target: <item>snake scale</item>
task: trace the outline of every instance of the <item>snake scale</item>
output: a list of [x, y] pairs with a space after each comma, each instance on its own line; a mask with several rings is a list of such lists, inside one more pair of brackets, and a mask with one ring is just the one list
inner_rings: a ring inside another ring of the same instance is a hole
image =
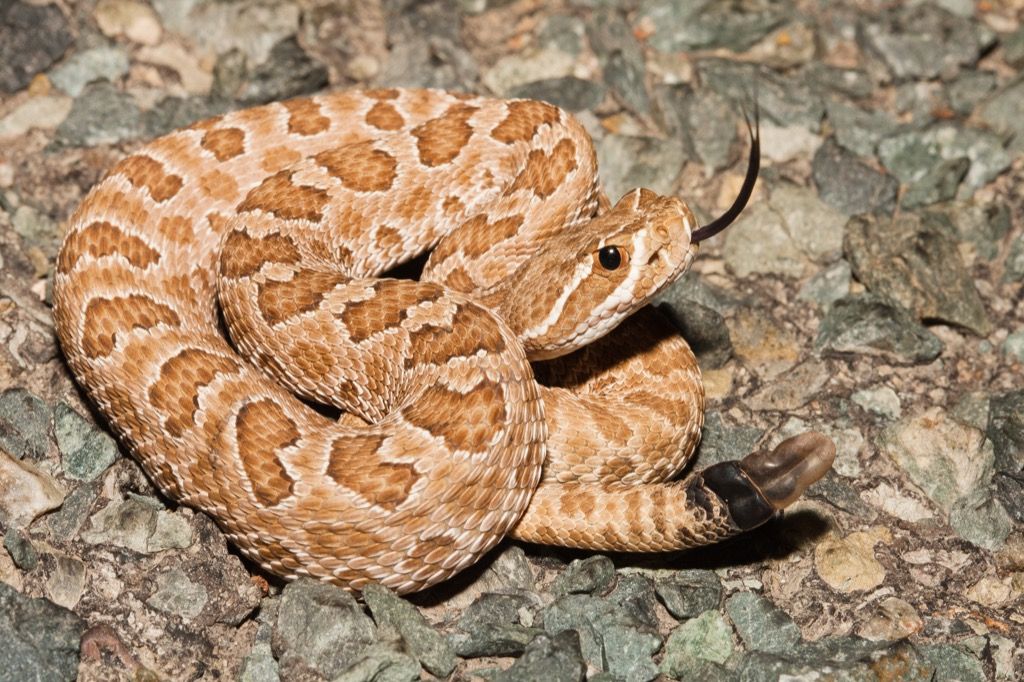
[[[776, 447], [675, 480], [696, 447], [703, 420], [703, 391], [698, 366], [687, 344], [648, 302], [689, 268], [700, 241], [730, 223], [748, 199], [759, 168], [756, 137], [743, 194], [725, 216], [701, 228], [683, 201], [638, 188], [612, 204], [599, 187], [594, 146], [580, 122], [551, 104], [525, 100], [497, 100], [433, 90], [385, 89], [337, 92], [229, 113], [159, 137], [115, 165], [73, 213], [53, 279], [55, 327], [73, 373], [121, 440], [164, 494], [210, 515], [245, 556], [286, 579], [306, 574], [354, 589], [374, 580], [406, 593], [438, 583], [471, 564], [506, 535], [532, 542], [614, 551], [665, 551], [711, 543], [769, 520], [830, 468], [835, 446], [820, 434], [806, 433]], [[403, 262], [430, 252], [419, 281], [381, 276]]]

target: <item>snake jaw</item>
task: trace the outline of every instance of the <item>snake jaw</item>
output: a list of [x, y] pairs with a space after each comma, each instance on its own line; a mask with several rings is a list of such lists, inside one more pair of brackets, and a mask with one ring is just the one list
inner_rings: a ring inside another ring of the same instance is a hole
[[748, 455], [741, 460], [722, 462], [700, 472], [691, 486], [698, 485], [713, 493], [723, 501], [734, 524], [742, 531], [750, 530], [766, 522], [797, 500], [808, 487], [826, 474], [834, 461], [836, 449], [832, 440], [817, 432], [807, 432], [781, 442], [773, 451], [761, 450]]

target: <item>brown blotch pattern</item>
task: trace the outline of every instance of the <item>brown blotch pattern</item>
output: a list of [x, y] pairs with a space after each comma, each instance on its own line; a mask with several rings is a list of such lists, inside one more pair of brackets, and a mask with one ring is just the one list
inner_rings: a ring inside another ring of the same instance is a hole
[[268, 262], [288, 264], [294, 264], [300, 261], [300, 253], [291, 239], [278, 233], [272, 233], [262, 237], [254, 238], [244, 231], [235, 230], [229, 234], [225, 240], [221, 254], [220, 266], [222, 275], [232, 278], [249, 277], [259, 271], [263, 264]]
[[118, 254], [125, 258], [134, 267], [144, 269], [160, 261], [160, 253], [146, 244], [143, 240], [135, 236], [126, 234], [117, 226], [105, 221], [95, 221], [69, 235], [59, 255], [57, 266], [59, 272], [66, 273], [71, 271], [81, 256], [88, 254], [95, 258]]
[[228, 202], [235, 200], [238, 194], [239, 187], [234, 177], [229, 174], [217, 169], [214, 169], [202, 175], [199, 179], [199, 185], [202, 191], [209, 197], [217, 201]]
[[545, 198], [551, 195], [560, 186], [567, 175], [577, 167], [575, 156], [576, 151], [574, 143], [568, 139], [562, 139], [555, 146], [550, 154], [546, 154], [543, 150], [537, 149], [531, 151], [528, 157], [526, 165], [516, 178], [510, 187], [508, 192], [513, 192], [520, 189], [529, 189], [538, 197]]
[[445, 279], [445, 284], [449, 287], [455, 290], [468, 293], [473, 291], [476, 287], [475, 283], [467, 272], [462, 267], [458, 267], [449, 272]]
[[170, 241], [181, 244], [194, 240], [193, 220], [184, 216], [170, 215], [161, 218], [157, 226], [157, 230], [162, 236]]
[[495, 432], [504, 428], [506, 416], [503, 393], [500, 385], [487, 381], [483, 381], [466, 393], [451, 390], [439, 385], [430, 386], [417, 401], [403, 410], [406, 420], [415, 426], [422, 428], [443, 439], [450, 448], [470, 453], [484, 452], [492, 442]]
[[519, 141], [530, 141], [542, 125], [551, 125], [558, 122], [560, 118], [559, 108], [544, 102], [528, 100], [510, 102], [508, 106], [508, 116], [497, 126], [493, 129], [491, 134], [493, 138], [506, 144], [510, 144]]
[[420, 161], [426, 166], [435, 167], [448, 163], [455, 159], [471, 138], [473, 130], [468, 121], [478, 108], [460, 104], [452, 107], [444, 114], [414, 128], [411, 133], [416, 137]]
[[347, 279], [343, 274], [303, 269], [295, 272], [290, 281], [268, 281], [260, 287], [257, 301], [262, 316], [269, 325], [274, 325], [289, 319], [299, 314], [313, 310], [318, 307], [325, 295]]
[[181, 324], [181, 320], [172, 308], [143, 295], [130, 295], [124, 297], [110, 298], [96, 298], [91, 300], [84, 311], [82, 338], [82, 348], [87, 356], [93, 359], [109, 355], [116, 345], [116, 333], [137, 329], [150, 329], [161, 323], [176, 327]]
[[195, 424], [194, 417], [198, 407], [198, 393], [201, 388], [211, 383], [219, 374], [237, 372], [240, 367], [235, 360], [214, 354], [201, 349], [189, 348], [182, 351], [161, 365], [159, 377], [148, 390], [151, 403], [167, 415], [164, 424], [165, 429], [174, 437], [179, 437]]
[[293, 171], [283, 170], [267, 178], [258, 186], [251, 190], [237, 208], [239, 212], [249, 211], [258, 209], [268, 212], [281, 219], [292, 220], [302, 219], [318, 223], [322, 217], [322, 212], [328, 201], [328, 193], [323, 189], [295, 184], [292, 179]]
[[381, 331], [396, 327], [407, 317], [409, 308], [422, 301], [437, 300], [442, 294], [442, 290], [435, 285], [408, 281], [384, 279], [374, 284], [374, 295], [365, 301], [347, 303], [340, 316], [353, 342], [358, 343]]
[[381, 435], [353, 435], [339, 438], [333, 442], [327, 472], [336, 483], [355, 492], [371, 503], [393, 510], [405, 500], [419, 477], [412, 463], [396, 463], [383, 461], [376, 452], [383, 440]]
[[314, 135], [326, 131], [330, 126], [330, 119], [321, 114], [320, 106], [312, 99], [305, 98], [286, 101], [282, 103], [289, 113], [288, 128], [289, 132], [305, 136]]
[[401, 245], [404, 240], [400, 232], [395, 229], [385, 225], [378, 226], [375, 236], [374, 241], [377, 247], [381, 252], [386, 253]]
[[428, 363], [438, 365], [444, 364], [450, 357], [469, 357], [481, 350], [490, 353], [499, 353], [505, 350], [506, 346], [497, 324], [485, 309], [473, 304], [466, 304], [459, 306], [449, 326], [426, 326], [410, 334], [410, 355], [405, 364]]
[[394, 106], [387, 102], [378, 100], [367, 114], [365, 119], [368, 124], [378, 129], [392, 131], [401, 129], [404, 124], [404, 119]]
[[455, 195], [450, 195], [443, 200], [442, 209], [446, 215], [451, 215], [462, 211], [465, 207], [465, 205], [461, 198]]
[[167, 172], [162, 163], [151, 157], [142, 154], [128, 157], [119, 162], [112, 170], [110, 174], [121, 174], [136, 188], [146, 188], [154, 201], [161, 202], [169, 200], [179, 192], [183, 184], [181, 176]]
[[328, 171], [330, 175], [338, 179], [348, 189], [361, 192], [384, 191], [391, 187], [397, 175], [397, 160], [390, 154], [384, 151], [375, 149], [372, 140], [346, 145], [319, 153], [315, 158], [316, 162]]
[[257, 500], [264, 505], [273, 506], [292, 495], [294, 483], [276, 453], [280, 450], [298, 442], [300, 434], [296, 425], [277, 404], [269, 400], [259, 400], [245, 405], [239, 410], [235, 424], [238, 453]]
[[481, 256], [489, 250], [492, 246], [515, 236], [524, 222], [523, 216], [515, 215], [503, 218], [490, 222], [486, 214], [481, 214], [469, 219], [458, 228], [460, 235], [456, 240], [461, 242], [464, 253], [472, 258]]
[[229, 160], [242, 154], [245, 150], [245, 132], [238, 128], [228, 128], [207, 130], [201, 141], [202, 148], [212, 153], [221, 162]]

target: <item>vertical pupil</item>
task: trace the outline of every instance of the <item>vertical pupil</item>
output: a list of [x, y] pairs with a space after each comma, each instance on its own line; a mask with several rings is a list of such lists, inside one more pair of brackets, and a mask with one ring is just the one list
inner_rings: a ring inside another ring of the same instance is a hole
[[612, 246], [607, 246], [600, 249], [599, 254], [599, 262], [606, 270], [615, 270], [621, 263], [621, 256], [618, 247]]

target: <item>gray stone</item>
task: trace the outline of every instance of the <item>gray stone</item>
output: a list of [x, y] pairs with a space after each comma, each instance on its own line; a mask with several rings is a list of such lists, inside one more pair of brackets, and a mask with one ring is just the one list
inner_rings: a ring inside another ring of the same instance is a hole
[[439, 677], [445, 677], [452, 672], [456, 664], [455, 655], [452, 646], [445, 637], [431, 626], [415, 606], [399, 597], [387, 587], [374, 583], [370, 583], [363, 587], [362, 597], [369, 608], [378, 628], [379, 635], [383, 637], [398, 636], [404, 645], [403, 649], [415, 657], [427, 671]]
[[16, 566], [22, 570], [28, 572], [34, 569], [38, 563], [38, 554], [28, 537], [22, 530], [13, 528], [4, 533], [3, 546], [7, 551]]
[[714, 91], [744, 106], [749, 107], [755, 92], [761, 115], [782, 126], [798, 125], [812, 131], [817, 131], [825, 112], [825, 106], [820, 93], [797, 75], [781, 75], [771, 70], [748, 63], [716, 58], [706, 58], [699, 61], [697, 65], [701, 81]]
[[643, 115], [648, 115], [651, 107], [644, 80], [645, 69], [643, 53], [630, 27], [619, 10], [609, 8], [596, 10], [587, 24], [587, 33], [591, 45], [602, 64], [605, 82], [622, 102], [631, 110]]
[[943, 351], [944, 345], [941, 340], [917, 322], [908, 311], [876, 295], [863, 294], [848, 296], [835, 302], [821, 322], [815, 346], [819, 351], [831, 353], [851, 353], [877, 356], [897, 364], [920, 364], [932, 361]]
[[669, 678], [677, 680], [699, 680], [703, 682], [729, 682], [736, 679], [726, 666], [703, 659], [695, 657], [679, 649], [674, 649], [665, 654], [660, 665], [660, 671]]
[[367, 647], [360, 652], [358, 660], [342, 673], [331, 678], [332, 682], [413, 682], [422, 679], [420, 664], [413, 657], [395, 650], [390, 643], [378, 642]]
[[920, 319], [935, 319], [962, 326], [982, 336], [987, 335], [992, 327], [983, 303], [974, 285], [972, 277], [963, 264], [949, 222], [934, 214], [919, 215], [904, 213], [891, 220], [882, 220], [869, 216], [854, 217], [847, 225], [844, 247], [855, 276], [871, 291], [889, 299], [910, 310]]
[[1011, 138], [1010, 149], [1017, 157], [1024, 152], [1024, 117], [1019, 116], [1024, 107], [1024, 76], [1012, 82], [978, 108], [978, 113], [981, 120], [990, 127], [997, 132]]
[[787, 614], [764, 597], [751, 592], [740, 592], [731, 596], [726, 602], [726, 610], [745, 646], [750, 650], [771, 653], [786, 653], [801, 640], [800, 630]]
[[587, 27], [585, 22], [578, 17], [564, 14], [558, 14], [547, 17], [537, 34], [538, 43], [545, 46], [552, 46], [563, 52], [574, 55], [578, 55], [584, 50], [584, 39]]
[[286, 585], [282, 593], [277, 620], [272, 637], [272, 649], [280, 664], [282, 678], [309, 668], [327, 678], [333, 678], [359, 662], [365, 653], [365, 649], [377, 641], [377, 632], [371, 619], [365, 614], [351, 593], [339, 587], [303, 578]]
[[615, 202], [629, 190], [640, 187], [648, 188], [660, 194], [671, 194], [677, 177], [685, 159], [683, 144], [678, 140], [666, 140], [650, 137], [633, 137], [618, 135], [607, 135], [598, 143], [598, 165], [606, 193]]
[[812, 162], [812, 177], [822, 199], [834, 208], [847, 215], [854, 215], [876, 211], [889, 212], [894, 206], [899, 183], [895, 178], [879, 172], [830, 140], [821, 145]]
[[143, 132], [142, 115], [131, 96], [120, 91], [107, 81], [97, 81], [87, 85], [80, 95], [75, 98], [71, 111], [58, 128], [56, 134], [56, 142], [63, 145], [84, 147], [111, 144], [138, 138]]
[[1004, 202], [994, 201], [963, 203], [959, 202], [933, 209], [941, 213], [954, 225], [961, 240], [969, 242], [974, 246], [978, 256], [985, 260], [994, 260], [998, 254], [1004, 239], [1011, 229], [1011, 217], [1008, 205]]
[[705, 467], [725, 461], [739, 459], [752, 452], [764, 433], [761, 429], [751, 426], [729, 426], [725, 424], [720, 411], [711, 411], [706, 414], [701, 440], [695, 452], [694, 459], [698, 466]]
[[484, 656], [517, 656], [523, 653], [527, 644], [542, 631], [521, 624], [521, 614], [524, 610], [529, 612], [533, 605], [532, 600], [524, 595], [484, 593], [463, 612], [458, 622], [458, 631], [448, 637], [457, 655], [470, 658]]
[[[634, 666], [645, 675], [655, 672], [653, 664], [649, 665], [650, 657], [660, 646], [660, 640], [655, 629], [644, 624], [634, 613], [611, 601], [583, 594], [571, 594], [558, 598], [543, 611], [544, 630], [549, 634], [554, 634], [567, 630], [577, 630], [584, 660], [598, 670], [605, 670], [621, 675], [624, 667]], [[638, 663], [638, 655], [643, 661]]]
[[935, 682], [983, 682], [988, 679], [981, 663], [977, 658], [961, 648], [946, 644], [928, 644], [918, 646], [921, 656], [934, 667], [934, 676], [929, 678]]
[[814, 358], [809, 358], [785, 372], [747, 398], [746, 403], [749, 408], [756, 411], [791, 411], [801, 407], [817, 396], [832, 375], [826, 364]]
[[1011, 34], [1003, 37], [1001, 41], [1003, 53], [1003, 57], [1009, 65], [1019, 69], [1024, 66], [1024, 26], [1022, 26]]
[[491, 678], [493, 682], [533, 682], [537, 680], [556, 682], [582, 682], [585, 678], [586, 666], [581, 655], [579, 635], [574, 631], [568, 630], [553, 636], [540, 634], [530, 643], [522, 656], [518, 658], [508, 670], [503, 671]]
[[151, 554], [173, 548], [186, 548], [192, 544], [192, 531], [187, 521], [179, 515], [165, 510], [156, 499], [130, 494], [127, 500], [111, 502], [90, 518], [89, 526], [81, 531], [80, 537], [89, 544], [109, 544], [130, 549], [141, 554]]
[[736, 52], [745, 51], [791, 18], [792, 9], [789, 2], [760, 5], [746, 11], [738, 11], [736, 6], [705, 0], [686, 2], [663, 0], [645, 0], [640, 6], [639, 17], [649, 22], [656, 30], [647, 41], [656, 50], [668, 52], [680, 52], [716, 48], [723, 48]]
[[958, 115], [967, 116], [974, 112], [975, 107], [995, 90], [998, 82], [995, 73], [988, 71], [973, 71], [964, 73], [949, 85], [947, 91], [951, 107]]
[[814, 302], [824, 309], [828, 308], [836, 301], [848, 295], [852, 279], [852, 270], [848, 261], [843, 258], [815, 275], [802, 286], [798, 294], [799, 299]]
[[151, 109], [144, 114], [143, 121], [146, 137], [157, 137], [176, 129], [188, 126], [200, 120], [222, 114], [230, 108], [230, 102], [224, 99], [205, 97], [194, 97], [182, 98], [173, 96], [163, 98]]
[[620, 575], [614, 590], [606, 597], [622, 608], [633, 621], [650, 628], [657, 629], [659, 624], [656, 608], [656, 593], [654, 582], [644, 575], [635, 573]]
[[114, 81], [126, 74], [129, 68], [129, 59], [123, 50], [112, 46], [101, 46], [75, 53], [50, 72], [49, 76], [54, 85], [71, 96], [77, 97], [89, 82], [100, 79]]
[[257, 630], [254, 643], [248, 655], [243, 659], [239, 677], [240, 682], [280, 682], [279, 666], [273, 655], [271, 643], [274, 623], [276, 621], [280, 599], [267, 599], [262, 602], [255, 619], [259, 623]]
[[26, 457], [37, 461], [45, 458], [49, 445], [49, 432], [52, 410], [44, 401], [24, 388], [10, 388], [0, 394], [0, 448], [19, 460]]
[[823, 646], [810, 642], [787, 655], [752, 652], [741, 657], [735, 663], [735, 678], [747, 682], [774, 682], [781, 679], [792, 680], [812, 680], [824, 677], [837, 682], [860, 682], [891, 679], [909, 682], [930, 682], [935, 671], [914, 649], [907, 645], [899, 645], [885, 650], [884, 643], [867, 648], [857, 638], [835, 638]]
[[721, 600], [722, 588], [719, 578], [712, 570], [680, 570], [655, 581], [655, 588], [658, 596], [671, 615], [681, 621], [694, 618], [704, 612], [716, 610]]
[[998, 499], [1017, 522], [1024, 523], [1024, 389], [995, 396], [991, 399], [986, 434], [993, 446], [996, 474], [995, 479]]
[[62, 11], [55, 5], [38, 5], [10, 0], [0, 5], [0, 91], [10, 93], [20, 90], [29, 84], [34, 76], [48, 67], [60, 58], [73, 41], [72, 33]]
[[72, 490], [65, 499], [60, 508], [47, 516], [46, 523], [50, 533], [55, 539], [66, 540], [76, 536], [88, 517], [91, 507], [99, 495], [99, 484], [93, 485], [80, 485]]
[[647, 682], [656, 678], [659, 673], [658, 667], [651, 658], [662, 648], [662, 638], [654, 631], [643, 631], [623, 624], [613, 624], [605, 627], [602, 633], [603, 651], [608, 673], [615, 679], [630, 682]]
[[725, 663], [733, 653], [734, 647], [731, 629], [721, 614], [713, 610], [709, 610], [692, 619], [688, 620], [673, 630], [665, 644], [665, 651], [662, 666], [662, 673], [680, 657], [701, 659], [719, 664]]
[[79, 602], [85, 592], [86, 584], [86, 570], [85, 563], [76, 557], [63, 554], [44, 554], [43, 560], [47, 566], [47, 577], [45, 585], [46, 596], [54, 603], [65, 608], [74, 608]]
[[299, 26], [300, 8], [288, 2], [220, 2], [216, 0], [153, 0], [152, 6], [159, 14], [164, 28], [187, 37], [201, 48], [217, 54], [237, 48], [245, 53], [250, 63], [257, 64], [264, 62], [275, 45], [295, 33]]
[[970, 161], [965, 157], [937, 162], [926, 174], [913, 182], [903, 196], [901, 204], [903, 208], [909, 209], [951, 200], [956, 196], [961, 182], [967, 174], [970, 167]]
[[1020, 281], [1024, 280], [1024, 233], [1015, 239], [1011, 245], [1005, 262], [1004, 281]]
[[812, 190], [793, 185], [783, 184], [776, 188], [768, 202], [757, 204], [745, 213], [726, 233], [726, 242], [723, 250], [727, 264], [740, 276], [761, 273], [799, 277], [815, 270], [814, 263], [827, 263], [838, 259], [842, 248], [843, 230], [846, 220], [843, 215], [820, 200]]
[[713, 91], [704, 91], [698, 96], [687, 87], [682, 108], [678, 113], [683, 133], [689, 142], [689, 146], [704, 165], [714, 170], [721, 170], [729, 166], [732, 159], [730, 152], [736, 137], [736, 123], [739, 119], [738, 113], [727, 99]]
[[660, 303], [659, 310], [667, 315], [679, 330], [697, 357], [701, 367], [705, 369], [714, 369], [723, 366], [732, 355], [732, 345], [728, 328], [722, 315], [696, 301], [673, 296], [674, 288], [657, 299]]
[[921, 182], [926, 176], [941, 177], [942, 173], [936, 174], [935, 168], [944, 161], [958, 161], [966, 158], [969, 162], [969, 168], [963, 176], [966, 191], [970, 192], [988, 183], [1009, 167], [1011, 160], [1000, 137], [988, 131], [945, 124], [923, 131], [911, 131], [886, 138], [878, 144], [878, 156], [888, 170], [902, 182], [913, 186]]
[[608, 588], [615, 578], [615, 566], [607, 556], [597, 555], [583, 559], [573, 560], [569, 566], [556, 578], [551, 587], [552, 594], [559, 595], [578, 593], [588, 594], [596, 592], [602, 592]]
[[533, 99], [549, 102], [569, 111], [576, 112], [595, 109], [603, 100], [607, 89], [603, 84], [570, 76], [530, 82], [511, 89], [508, 93], [510, 97]]
[[872, 413], [893, 419], [899, 418], [901, 414], [901, 405], [899, 397], [893, 389], [887, 386], [861, 389], [851, 395], [851, 401]]
[[959, 67], [974, 65], [984, 50], [994, 42], [995, 35], [979, 22], [956, 16], [930, 2], [911, 5], [899, 5], [891, 10], [870, 18], [862, 25], [859, 38], [864, 45], [880, 56], [897, 79], [928, 79], [955, 74]]
[[174, 568], [156, 575], [156, 589], [146, 602], [151, 607], [162, 611], [180, 616], [186, 619], [196, 618], [202, 611], [207, 602], [208, 596], [206, 589], [203, 585], [193, 582], [181, 568]]
[[949, 513], [949, 524], [959, 536], [976, 546], [992, 551], [997, 550], [1002, 547], [1013, 528], [1013, 520], [997, 494], [993, 496], [993, 491], [987, 487], [973, 490], [966, 496], [958, 499]]
[[842, 68], [825, 64], [819, 61], [813, 61], [801, 68], [800, 74], [803, 79], [812, 84], [816, 90], [830, 90], [854, 99], [860, 99], [868, 97], [874, 90], [874, 83], [870, 75], [864, 70], [852, 68]]
[[54, 420], [54, 431], [58, 448], [61, 453], [62, 465], [65, 475], [76, 480], [93, 481], [115, 461], [118, 453], [116, 442], [106, 433], [87, 421], [74, 410], [62, 402], [56, 406]]
[[30, 598], [21, 594], [7, 584], [0, 583], [0, 672], [0, 676], [8, 680], [76, 680], [81, 636], [86, 629], [86, 623], [78, 615], [43, 598]]
[[326, 66], [312, 58], [303, 50], [294, 37], [288, 37], [276, 44], [271, 50], [267, 60], [253, 69], [238, 95], [238, 99], [245, 104], [260, 104], [314, 93], [328, 85], [328, 74]]
[[827, 116], [835, 131], [835, 139], [838, 144], [856, 154], [867, 157], [874, 156], [879, 142], [897, 132], [899, 123], [882, 110], [867, 111], [841, 100], [833, 99], [827, 103]]

